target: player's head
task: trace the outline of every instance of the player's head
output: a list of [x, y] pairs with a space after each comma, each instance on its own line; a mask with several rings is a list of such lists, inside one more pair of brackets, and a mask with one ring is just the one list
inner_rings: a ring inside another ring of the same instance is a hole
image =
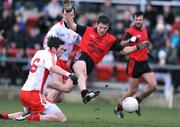
[[102, 15], [98, 18], [97, 25], [97, 31], [100, 36], [103, 36], [108, 30], [110, 26], [110, 21], [108, 17], [104, 15]]
[[143, 19], [144, 21], [143, 17], [144, 18], [143, 12], [140, 11], [133, 14], [133, 22], [136, 27], [136, 28], [141, 29], [143, 25]]
[[54, 50], [54, 52], [58, 55], [56, 56], [61, 56], [64, 52], [65, 51], [66, 51], [64, 44], [65, 42], [60, 39], [57, 37], [50, 36], [49, 38], [48, 36], [48, 43], [47, 43], [49, 48], [52, 50]]
[[[74, 17], [73, 18], [75, 17], [76, 13], [76, 11], [74, 7], [73, 7], [71, 12], [68, 13], [72, 14], [70, 15]], [[65, 14], [66, 12], [64, 8], [62, 10], [62, 14], [63, 18], [66, 18]]]

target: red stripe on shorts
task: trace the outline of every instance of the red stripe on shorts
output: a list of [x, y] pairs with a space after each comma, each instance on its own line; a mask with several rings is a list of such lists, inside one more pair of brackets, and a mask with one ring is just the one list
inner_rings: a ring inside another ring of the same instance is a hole
[[129, 63], [128, 64], [128, 71], [127, 69], [128, 76], [132, 77], [135, 65], [135, 60], [134, 59], [130, 59]]

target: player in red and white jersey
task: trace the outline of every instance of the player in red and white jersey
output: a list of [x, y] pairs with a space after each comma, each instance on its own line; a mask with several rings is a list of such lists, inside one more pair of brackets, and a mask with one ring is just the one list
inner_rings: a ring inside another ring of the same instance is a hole
[[[70, 53], [72, 52], [73, 48], [74, 45], [79, 43], [80, 35], [75, 32], [68, 27], [66, 21], [66, 17], [64, 9], [63, 8], [62, 13], [63, 19], [51, 27], [50, 29], [46, 35], [44, 39], [43, 45], [45, 49], [47, 46], [47, 38], [50, 36], [57, 37], [65, 42], [65, 47], [66, 51], [61, 55], [60, 60], [67, 61], [69, 60]], [[72, 16], [75, 17], [75, 9], [73, 9], [73, 11], [71, 13]]]
[[22, 105], [32, 113], [26, 116], [27, 117], [22, 118], [22, 113], [4, 114], [0, 114], [0, 118], [15, 118], [18, 120], [22, 120], [26, 119], [32, 121], [58, 121], [63, 122], [67, 119], [62, 111], [55, 104], [48, 101], [44, 93], [44, 91], [49, 82], [53, 79], [53, 74], [55, 73], [60, 75], [64, 75], [69, 78], [74, 82], [77, 82], [77, 77], [58, 66], [56, 65], [57, 59], [57, 57], [61, 56], [63, 52], [64, 53], [65, 49], [64, 42], [58, 38], [56, 37], [52, 37], [48, 38], [48, 45], [49, 49], [41, 50], [37, 51], [36, 53], [33, 57], [31, 61], [31, 64], [28, 77], [20, 92], [20, 100]]
[[[78, 44], [80, 37], [77, 33], [70, 29], [68, 27], [66, 23], [66, 18], [64, 9], [63, 8], [62, 13], [63, 19], [51, 27], [47, 34], [46, 34], [43, 45], [44, 45], [44, 48], [47, 48], [47, 38], [50, 36], [57, 37], [64, 41], [65, 43], [65, 47], [66, 51], [58, 58], [57, 65], [62, 67], [63, 69], [68, 70], [69, 70], [69, 66], [68, 68], [67, 62], [69, 59], [71, 53], [75, 44]], [[60, 102], [62, 100], [63, 94], [62, 92], [58, 91], [55, 90], [48, 87], [48, 89], [46, 91], [48, 99], [52, 101], [53, 102]], [[54, 76], [54, 80], [63, 80], [63, 82], [69, 82], [68, 80], [66, 81], [66, 79], [64, 77], [60, 77], [56, 75]], [[72, 10], [71, 14], [74, 18], [75, 14], [75, 9]], [[58, 82], [52, 82], [50, 83], [57, 86], [59, 85]], [[67, 91], [71, 91], [73, 89], [74, 85], [73, 86]]]

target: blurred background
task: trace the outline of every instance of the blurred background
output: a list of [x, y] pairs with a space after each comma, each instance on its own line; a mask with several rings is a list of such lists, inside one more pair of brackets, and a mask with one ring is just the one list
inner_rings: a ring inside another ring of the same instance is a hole
[[[174, 107], [180, 107], [180, 30], [180, 0], [103, 0], [74, 0], [75, 7], [77, 11], [76, 18], [75, 17], [76, 22], [82, 25], [94, 26], [99, 15], [104, 14], [110, 17], [112, 23], [110, 31], [113, 34], [121, 41], [123, 35], [126, 30], [132, 24], [132, 14], [139, 10], [143, 11], [145, 15], [145, 19], [144, 24], [149, 31], [150, 40], [153, 46], [151, 52], [153, 58], [149, 59], [151, 65], [155, 72], [158, 83], [158, 90], [145, 100], [144, 105], [151, 106], [157, 106], [173, 108]], [[7, 38], [6, 40], [0, 38], [0, 97], [11, 99], [16, 96], [19, 90], [27, 78], [29, 67], [29, 63], [32, 57], [37, 50], [42, 49], [42, 43], [45, 35], [51, 26], [60, 20], [61, 20], [61, 11], [63, 6], [63, 2], [59, 0], [0, 0], [0, 25], [1, 35]], [[96, 66], [95, 70], [88, 80], [88, 87], [102, 90], [100, 96], [96, 99], [110, 103], [115, 101], [128, 87], [128, 78], [126, 74], [126, 63], [129, 57], [125, 56], [121, 56], [118, 52], [109, 52], [104, 58], [101, 63]], [[68, 95], [64, 100], [71, 101], [81, 101], [78, 89]], [[147, 84], [142, 80], [139, 89], [142, 90]], [[76, 50], [75, 46], [74, 53]]]

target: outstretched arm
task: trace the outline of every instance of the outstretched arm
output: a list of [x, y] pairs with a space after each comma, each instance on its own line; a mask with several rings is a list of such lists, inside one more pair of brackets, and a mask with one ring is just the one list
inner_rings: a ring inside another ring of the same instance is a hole
[[76, 31], [77, 25], [74, 21], [74, 10], [75, 12], [73, 5], [73, 3], [69, 0], [64, 0], [64, 7], [65, 13], [67, 24], [70, 28], [71, 29], [75, 31]]
[[77, 79], [78, 80], [77, 76], [72, 73], [70, 73], [60, 67], [56, 65], [53, 65], [50, 69], [51, 71], [55, 73], [60, 75], [64, 75], [73, 81], [73, 84], [75, 85], [79, 84], [78, 83]]
[[120, 53], [126, 55], [124, 54], [129, 54], [138, 50], [143, 49], [149, 47], [150, 43], [149, 41], [145, 41], [137, 45], [133, 46], [128, 46], [124, 48], [124, 49], [120, 51]]

